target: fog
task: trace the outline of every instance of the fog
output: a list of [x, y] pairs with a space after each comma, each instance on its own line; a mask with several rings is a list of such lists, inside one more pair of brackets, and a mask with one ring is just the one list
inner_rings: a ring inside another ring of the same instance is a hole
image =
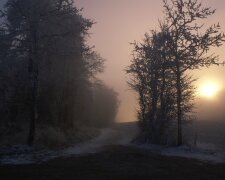
[[[125, 68], [130, 64], [131, 56], [131, 51], [132, 49], [129, 43], [135, 40], [140, 41], [148, 30], [155, 29], [158, 23], [158, 19], [162, 19], [162, 2], [158, 1], [153, 1], [142, 0], [142, 2], [136, 0], [128, 1], [127, 0], [121, 1], [117, 0], [112, 2], [101, 0], [77, 0], [76, 5], [81, 8], [84, 8], [83, 13], [85, 17], [93, 19], [96, 23], [90, 31], [91, 35], [89, 42], [90, 45], [95, 45], [96, 50], [106, 59], [104, 73], [99, 76], [108, 85], [114, 88], [119, 93], [120, 103], [119, 112], [117, 116], [117, 121], [122, 122], [137, 121], [136, 112], [138, 108], [136, 94], [128, 87], [127, 82], [129, 78], [125, 72]], [[223, 111], [223, 107], [225, 107], [225, 100], [224, 95], [225, 83], [224, 79], [225, 75], [225, 67], [214, 66], [209, 68], [204, 68], [195, 72], [194, 75], [198, 80], [194, 85], [198, 88], [201, 83], [209, 79], [216, 82], [222, 86], [222, 90], [218, 93], [214, 99], [210, 100], [206, 99], [207, 98], [197, 96], [196, 100], [195, 111], [199, 119], [217, 119], [221, 120], [225, 119], [225, 114]], [[224, 18], [225, 2], [222, 0], [215, 1], [205, 0], [203, 5], [210, 6], [216, 9], [216, 14], [209, 18], [208, 24], [220, 22], [221, 27], [225, 32], [225, 25], [224, 21], [219, 21]], [[215, 50], [220, 56], [221, 61], [225, 60], [224, 46]], [[0, 1], [0, 7], [4, 5], [4, 0]]]
[[225, 113], [224, 109], [225, 105], [225, 92], [224, 90], [220, 92], [219, 92], [218, 96], [213, 99], [202, 98], [198, 100], [197, 99], [196, 106], [196, 110], [198, 114], [199, 119], [202, 120], [210, 120], [215, 121], [220, 120], [225, 122]]
[[[0, 0], [0, 60], [0, 178], [5, 179], [50, 179], [166, 179], [225, 179], [225, 47], [225, 0], [162, 0], [24, 0]], [[213, 8], [217, 9], [215, 15]]]
[[[128, 78], [124, 69], [130, 64], [132, 47], [128, 44], [134, 41], [141, 41], [143, 38], [145, 33], [152, 29], [156, 29], [158, 25], [158, 20], [163, 18], [162, 9], [162, 1], [154, 1], [144, 0], [140, 1], [136, 0], [122, 0], [124, 1], [117, 0], [113, 1], [95, 0], [77, 0], [76, 3], [80, 8], [84, 8], [83, 13], [86, 17], [90, 17], [94, 19], [96, 23], [91, 31], [92, 35], [90, 40], [90, 44], [94, 44], [96, 48], [107, 61], [105, 65], [106, 67], [104, 74], [100, 77], [107, 83], [114, 87], [119, 93], [121, 102], [119, 112], [116, 119], [121, 122], [126, 121], [132, 121], [137, 120], [136, 114], [137, 106], [136, 104], [137, 98], [127, 85]], [[208, 6], [216, 9], [216, 13], [207, 19], [207, 23], [211, 24], [216, 23], [219, 21], [223, 31], [225, 31], [225, 22], [223, 21], [225, 8], [225, 2], [222, 0], [210, 1], [212, 0], [204, 0], [204, 6]], [[225, 67], [220, 68], [216, 67], [205, 68], [196, 72], [196, 76], [198, 79], [197, 87], [206, 78], [212, 78], [217, 80], [224, 87]], [[221, 61], [225, 60], [224, 46], [216, 50], [216, 51], [220, 56]], [[205, 109], [205, 111], [199, 110], [199, 117], [204, 117], [212, 114]], [[199, 101], [204, 102], [204, 108], [211, 107], [214, 103], [202, 99]], [[221, 107], [225, 102], [221, 101], [216, 103], [217, 105], [221, 104]], [[217, 115], [216, 110], [213, 114]]]

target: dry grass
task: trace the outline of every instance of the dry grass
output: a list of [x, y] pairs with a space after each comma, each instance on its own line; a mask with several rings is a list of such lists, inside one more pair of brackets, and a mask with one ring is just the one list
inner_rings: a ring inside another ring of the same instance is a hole
[[[76, 144], [93, 138], [97, 136], [99, 133], [99, 129], [94, 128], [90, 127], [81, 127], [78, 129], [70, 129], [69, 131], [65, 132], [58, 128], [50, 126], [44, 125], [38, 125], [36, 129], [36, 134], [35, 138], [34, 147], [38, 149], [47, 148], [52, 149], [56, 148], [60, 148]], [[23, 128], [20, 128], [20, 130], [11, 133], [7, 133], [7, 129], [2, 127], [0, 132], [6, 132], [0, 134], [0, 146], [9, 146], [21, 144], [26, 144], [28, 132], [28, 126], [23, 124]]]

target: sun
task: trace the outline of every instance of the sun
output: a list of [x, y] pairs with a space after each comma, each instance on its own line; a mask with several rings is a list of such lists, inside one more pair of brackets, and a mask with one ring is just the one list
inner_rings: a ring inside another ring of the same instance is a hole
[[217, 84], [210, 82], [203, 84], [200, 88], [200, 95], [208, 98], [212, 98], [216, 96], [216, 95], [219, 90], [219, 86]]

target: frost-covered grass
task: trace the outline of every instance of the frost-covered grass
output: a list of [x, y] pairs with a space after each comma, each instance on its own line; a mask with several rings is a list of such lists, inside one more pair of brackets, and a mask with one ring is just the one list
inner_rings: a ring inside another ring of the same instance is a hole
[[[73, 136], [70, 132], [71, 139], [69, 141], [69, 145], [58, 148], [40, 148], [40, 146], [31, 148], [25, 145], [0, 146], [0, 164], [24, 164], [39, 163], [44, 162], [51, 159], [59, 157], [68, 157], [76, 155], [85, 155], [91, 153], [95, 153], [104, 150], [104, 146], [115, 145], [122, 145], [128, 147], [134, 147], [150, 153], [156, 153], [161, 155], [168, 156], [183, 157], [191, 159], [197, 159], [203, 161], [214, 163], [225, 163], [225, 149], [217, 146], [211, 143], [202, 143], [198, 142], [196, 147], [192, 146], [168, 147], [150, 144], [129, 144], [134, 137], [137, 133], [137, 129], [136, 126], [129, 126], [125, 124], [120, 124], [112, 128], [106, 128], [99, 130], [97, 135], [94, 129], [94, 131], [90, 129], [83, 129], [78, 133], [76, 132]], [[40, 137], [53, 138], [58, 138], [53, 135], [58, 132], [54, 130], [48, 134], [43, 133]], [[47, 136], [53, 136], [51, 137], [45, 137]]]
[[149, 144], [133, 145], [133, 146], [152, 152], [167, 156], [182, 157], [187, 158], [200, 160], [205, 162], [216, 163], [225, 163], [225, 149], [218, 148], [216, 147], [212, 144], [199, 143], [197, 147], [184, 146], [176, 147], [168, 147], [157, 145]]
[[[68, 146], [64, 146], [64, 148], [56, 149], [42, 149], [33, 147], [32, 149], [31, 147], [24, 145], [20, 145], [8, 146], [0, 147], [0, 164], [26, 164], [39, 163], [47, 161], [54, 158], [61, 157], [67, 157], [76, 155], [80, 155], [92, 153], [95, 153], [103, 149], [104, 146], [113, 145], [125, 144], [129, 143], [131, 139], [130, 139], [125, 136], [121, 135], [119, 131], [117, 129], [111, 128], [106, 128], [99, 130], [100, 131], [98, 136], [93, 136], [88, 140], [77, 143], [77, 142], [72, 145]], [[79, 135], [81, 139], [84, 138], [82, 134], [87, 130], [82, 129], [84, 132]], [[93, 133], [89, 132], [90, 133], [85, 132], [88, 134], [93, 135]]]
[[39, 127], [37, 133], [35, 143], [34, 143], [36, 148], [47, 148], [54, 149], [71, 146], [71, 145], [80, 143], [91, 139], [99, 135], [99, 130], [95, 128], [91, 127], [81, 127], [78, 129], [71, 129], [65, 132], [61, 131], [59, 128], [55, 128], [46, 126], [41, 126], [43, 127]]
[[52, 146], [54, 147], [59, 144], [63, 144], [65, 136], [60, 135], [62, 132], [56, 129], [48, 128], [38, 132], [36, 144], [33, 148], [25, 145], [1, 146], [0, 149], [0, 164], [24, 164], [39, 163], [58, 157], [68, 157], [76, 155], [81, 155], [85, 154], [94, 153], [104, 149], [105, 146], [114, 145], [128, 145], [137, 133], [137, 129], [136, 124], [130, 125], [118, 124], [111, 128], [95, 129], [86, 127], [79, 130], [79, 132], [74, 133], [69, 133], [69, 137], [67, 134], [67, 139], [69, 138], [69, 145], [58, 148], [51, 148]]
[[29, 164], [42, 162], [59, 156], [57, 155], [61, 152], [59, 151], [46, 149], [38, 150], [34, 148], [30, 147], [26, 145], [14, 145], [12, 146], [6, 146], [0, 147], [0, 164], [15, 164], [13, 165], [22, 164]]
[[[7, 141], [7, 143], [2, 143], [0, 146], [0, 164], [27, 164], [38, 163], [46, 161], [57, 157], [64, 156], [81, 153], [83, 151], [85, 152], [88, 147], [86, 144], [99, 135], [100, 130], [93, 128], [83, 127], [78, 130], [73, 132], [73, 131], [65, 133], [56, 128], [50, 127], [43, 127], [38, 129], [36, 133], [36, 139], [33, 147], [28, 146], [24, 144], [21, 140], [16, 143], [16, 141]], [[72, 147], [73, 151], [69, 152]], [[25, 138], [24, 141], [25, 143]]]

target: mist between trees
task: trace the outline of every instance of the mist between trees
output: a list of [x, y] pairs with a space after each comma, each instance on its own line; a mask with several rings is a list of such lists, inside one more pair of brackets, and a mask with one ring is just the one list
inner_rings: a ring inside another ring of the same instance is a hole
[[[76, 8], [73, 0], [8, 0], [0, 13], [0, 116], [0, 143], [12, 143], [43, 144], [64, 145], [73, 141], [85, 127], [86, 131], [82, 134], [96, 133], [91, 130], [95, 127], [104, 127], [112, 124], [115, 118], [119, 104], [116, 92], [97, 79], [96, 75], [104, 71], [104, 59], [91, 47], [87, 45], [87, 40], [90, 35], [88, 31], [95, 22], [82, 16], [82, 11]], [[206, 66], [219, 65], [219, 56], [209, 53], [210, 47], [220, 47], [225, 39], [225, 35], [220, 32], [220, 25], [216, 24], [206, 28], [199, 20], [205, 20], [216, 11], [205, 7], [197, 0], [164, 0], [164, 19], [159, 24], [158, 30], [154, 30], [146, 33], [141, 43], [136, 42], [132, 43], [133, 49], [133, 58], [130, 65], [126, 70], [131, 78], [129, 84], [138, 94], [139, 106], [138, 117], [141, 131], [137, 138], [139, 142], [169, 145], [180, 145], [184, 144], [183, 133], [184, 125], [194, 119], [192, 111], [194, 106], [193, 102], [195, 88], [192, 83], [196, 80], [191, 75], [191, 71]]]
[[[0, 132], [1, 142], [10, 143], [27, 143], [31, 145], [41, 140], [52, 141], [54, 145], [63, 144], [73, 135], [79, 134], [81, 127], [104, 127], [113, 123], [115, 117], [117, 112], [118, 104], [117, 93], [102, 82], [96, 78], [96, 74], [103, 72], [104, 66], [104, 61], [98, 53], [94, 51], [94, 48], [87, 45], [87, 40], [89, 36], [88, 31], [94, 23], [92, 20], [83, 17], [80, 10], [76, 8], [72, 0], [8, 0], [1, 11], [0, 30], [0, 100], [0, 112], [1, 116], [0, 123]], [[60, 140], [63, 136], [65, 140]]]
[[219, 65], [219, 57], [214, 54], [209, 54], [210, 47], [217, 47], [221, 46], [225, 39], [225, 35], [220, 32], [220, 25], [216, 24], [206, 28], [203, 24], [199, 24], [199, 20], [203, 20], [216, 12], [213, 9], [204, 7], [198, 0], [164, 0], [164, 14], [165, 18], [159, 24], [159, 30], [146, 33], [144, 38], [141, 43], [136, 42], [132, 43], [133, 47], [133, 59], [130, 66], [127, 69], [127, 73], [131, 75], [131, 79], [129, 84], [137, 93], [139, 97], [139, 109], [138, 113], [139, 123], [142, 130], [137, 140], [142, 142], [153, 143], [168, 145], [181, 145], [184, 143], [183, 136], [183, 126], [195, 118], [193, 114], [193, 103], [195, 88], [193, 85], [194, 77], [191, 76], [191, 71], [200, 68], [204, 66], [208, 67], [211, 65]]

